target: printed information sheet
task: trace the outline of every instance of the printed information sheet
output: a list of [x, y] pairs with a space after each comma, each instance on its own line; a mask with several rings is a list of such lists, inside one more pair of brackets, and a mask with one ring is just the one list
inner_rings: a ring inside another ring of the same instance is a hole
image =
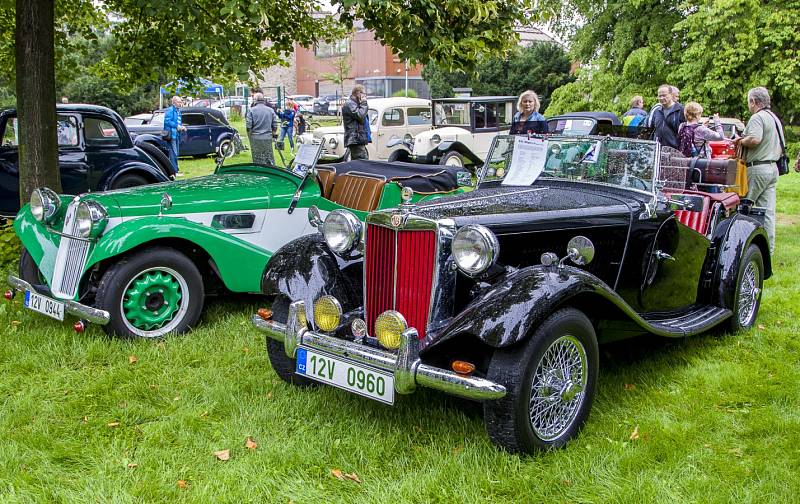
[[547, 155], [548, 142], [544, 139], [534, 138], [528, 138], [524, 136], [517, 136], [515, 139], [513, 152], [510, 166], [507, 174], [502, 181], [502, 185], [527, 186], [532, 184], [540, 175], [544, 169]]

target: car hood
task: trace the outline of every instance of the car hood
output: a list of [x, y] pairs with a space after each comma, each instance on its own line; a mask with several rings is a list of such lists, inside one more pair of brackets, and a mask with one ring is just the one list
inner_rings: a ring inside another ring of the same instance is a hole
[[436, 134], [442, 142], [451, 141], [456, 141], [464, 138], [471, 137], [470, 131], [461, 127], [440, 127], [434, 129], [423, 131], [417, 134], [414, 138], [414, 153], [423, 155], [427, 153], [438, 146], [438, 141], [435, 145], [430, 139]]
[[93, 194], [91, 197], [107, 207], [118, 206], [120, 217], [125, 218], [159, 214], [162, 199], [167, 193], [172, 201], [172, 207], [162, 213], [171, 216], [209, 212], [240, 211], [266, 209], [283, 204], [287, 206], [297, 188], [297, 183], [288, 174], [284, 177], [237, 173], [231, 174], [212, 175], [191, 179], [136, 187]]
[[449, 218], [454, 220], [457, 226], [472, 224], [480, 224], [492, 227], [514, 226], [525, 222], [546, 221], [562, 221], [566, 219], [583, 219], [587, 217], [612, 216], [626, 216], [642, 205], [636, 198], [602, 187], [594, 187], [584, 183], [566, 184], [557, 180], [550, 184], [546, 181], [541, 181], [530, 187], [504, 186], [486, 187], [467, 193], [437, 200], [417, 206], [414, 213], [420, 216], [433, 219]]
[[326, 135], [333, 135], [337, 134], [342, 135], [344, 134], [344, 126], [328, 126], [326, 127], [319, 127], [314, 129], [313, 134], [315, 138], [321, 138]]

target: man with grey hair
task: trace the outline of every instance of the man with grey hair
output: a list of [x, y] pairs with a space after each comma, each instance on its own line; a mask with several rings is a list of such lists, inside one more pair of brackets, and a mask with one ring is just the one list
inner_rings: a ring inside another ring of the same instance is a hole
[[778, 178], [777, 162], [783, 154], [781, 142], [784, 137], [783, 129], [778, 118], [770, 109], [770, 95], [765, 87], [756, 87], [749, 90], [747, 95], [748, 107], [752, 115], [747, 124], [742, 138], [735, 140], [744, 148], [748, 179], [748, 192], [746, 197], [754, 202], [755, 206], [766, 208], [765, 225], [770, 244], [770, 251], [774, 252], [775, 242], [776, 186]]
[[277, 117], [274, 110], [267, 105], [263, 93], [258, 92], [253, 95], [254, 99], [254, 103], [248, 110], [246, 114], [246, 129], [250, 143], [253, 163], [256, 164], [275, 166], [274, 154], [272, 144], [273, 137], [275, 136], [278, 124]]

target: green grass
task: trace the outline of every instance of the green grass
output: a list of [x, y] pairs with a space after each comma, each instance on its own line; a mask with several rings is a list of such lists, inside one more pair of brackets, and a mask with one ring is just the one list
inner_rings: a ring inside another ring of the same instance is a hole
[[[179, 158], [179, 168], [180, 178], [196, 177], [213, 173], [215, 166], [215, 161], [213, 157], [208, 157], [199, 159], [185, 158]], [[284, 140], [284, 147], [282, 151], [283, 157], [281, 156], [273, 141], [274, 158], [278, 166], [284, 167], [290, 163], [294, 157], [294, 153], [291, 150], [288, 140]], [[250, 163], [252, 160], [251, 150], [246, 150], [225, 161], [225, 165], [241, 163]], [[239, 132], [243, 142], [249, 149], [249, 141], [246, 133], [244, 121], [242, 120], [236, 121], [232, 120], [231, 125], [236, 128]], [[318, 123], [322, 126], [330, 126], [338, 124], [336, 118], [319, 118], [315, 117], [314, 121]]]
[[[392, 408], [328, 387], [298, 389], [280, 382], [267, 363], [263, 336], [251, 327], [247, 317], [265, 300], [248, 298], [210, 299], [200, 327], [191, 334], [162, 341], [124, 341], [107, 338], [99, 327], [77, 335], [67, 326], [22, 311], [20, 298], [0, 305], [0, 502], [553, 502], [795, 502], [800, 491], [800, 356], [797, 277], [800, 240], [800, 176], [790, 175], [780, 178], [778, 236], [775, 276], [766, 283], [758, 327], [747, 334], [702, 336], [683, 340], [637, 339], [602, 347], [599, 391], [585, 431], [565, 449], [532, 457], [510, 456], [489, 443], [479, 413], [446, 396], [426, 391], [402, 398]], [[362, 483], [332, 477], [331, 469], [357, 474]], [[230, 448], [230, 461], [217, 461], [212, 452]], [[259, 444], [255, 451], [244, 447], [249, 435]]]

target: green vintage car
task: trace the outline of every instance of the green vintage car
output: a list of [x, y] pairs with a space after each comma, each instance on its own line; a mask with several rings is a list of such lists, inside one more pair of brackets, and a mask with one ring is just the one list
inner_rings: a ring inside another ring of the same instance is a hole
[[63, 321], [66, 313], [78, 318], [74, 328], [80, 332], [90, 323], [101, 324], [109, 335], [149, 338], [188, 331], [198, 322], [206, 295], [222, 292], [259, 293], [262, 274], [273, 253], [293, 239], [316, 231], [309, 223], [309, 212], [322, 218], [338, 209], [346, 208], [362, 219], [373, 209], [395, 207], [401, 202], [401, 192], [413, 190], [415, 201], [463, 192], [470, 183], [469, 173], [449, 168], [359, 160], [322, 167], [293, 166], [293, 170], [258, 165], [234, 165], [218, 168], [213, 175], [173, 182], [78, 196], [60, 196], [45, 188], [38, 189], [17, 216], [13, 226], [24, 247], [20, 259], [19, 276], [9, 275], [8, 299], [18, 292], [24, 293], [26, 308]]

